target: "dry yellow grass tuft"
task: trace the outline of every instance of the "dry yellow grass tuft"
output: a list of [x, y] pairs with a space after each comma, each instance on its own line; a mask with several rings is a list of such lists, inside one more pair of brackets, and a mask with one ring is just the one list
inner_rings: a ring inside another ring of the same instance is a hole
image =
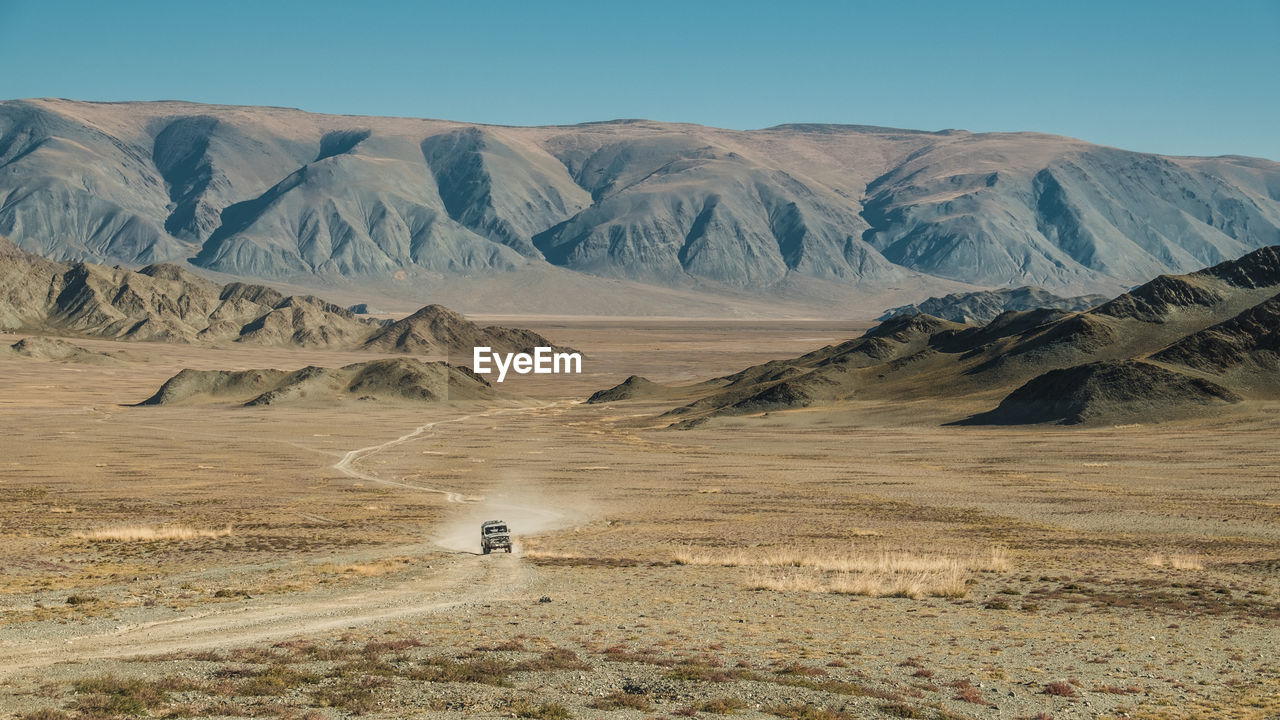
[[584, 555], [577, 553], [560, 552], [539, 550], [530, 550], [526, 549], [523, 553], [523, 557], [533, 560], [569, 560], [584, 559]]
[[1010, 566], [1006, 549], [994, 546], [987, 555], [962, 555], [943, 553], [930, 554], [881, 551], [869, 553], [850, 552], [846, 553], [785, 547], [721, 549], [684, 546], [672, 552], [672, 563], [686, 565], [710, 565], [730, 567], [786, 567], [807, 568], [830, 572], [857, 573], [886, 573], [939, 572], [959, 568], [966, 570], [1006, 571]]
[[783, 591], [822, 592], [885, 597], [963, 597], [967, 592], [967, 581], [970, 571], [1004, 572], [1011, 568], [1006, 549], [995, 546], [985, 555], [928, 554], [884, 551], [864, 554], [824, 552], [786, 548], [740, 549], [704, 549], [685, 547], [673, 552], [673, 563], [687, 565], [710, 565], [754, 568], [747, 581], [749, 588]]
[[227, 537], [234, 533], [230, 525], [220, 529], [203, 529], [186, 526], [150, 526], [136, 525], [105, 528], [73, 535], [73, 538], [96, 541], [141, 542], [181, 540]]
[[390, 574], [400, 570], [416, 562], [413, 558], [401, 556], [384, 559], [377, 562], [340, 565], [325, 563], [316, 567], [317, 571], [327, 574], [354, 575], [364, 577], [375, 577]]
[[1153, 554], [1144, 559], [1145, 564], [1155, 567], [1163, 567], [1167, 566], [1175, 570], [1204, 570], [1204, 562], [1202, 556], [1191, 554]]
[[814, 592], [883, 597], [919, 598], [926, 596], [957, 598], [966, 596], [968, 572], [955, 568], [950, 570], [897, 573], [839, 573], [829, 574], [808, 570], [786, 571], [762, 571], [754, 573], [748, 578], [747, 585], [750, 589], [801, 592]]

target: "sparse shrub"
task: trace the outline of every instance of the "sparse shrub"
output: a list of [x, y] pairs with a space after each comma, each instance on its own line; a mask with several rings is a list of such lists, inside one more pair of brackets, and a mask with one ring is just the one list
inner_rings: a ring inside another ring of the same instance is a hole
[[523, 701], [519, 701], [509, 706], [508, 710], [519, 718], [533, 718], [537, 720], [567, 720], [573, 717], [567, 708], [559, 704], [551, 703], [536, 705]]
[[786, 675], [809, 676], [826, 676], [828, 673], [820, 668], [808, 666], [796, 663], [792, 663], [776, 671], [779, 674]]
[[368, 655], [381, 655], [390, 652], [400, 652], [411, 648], [422, 647], [424, 644], [419, 640], [415, 638], [400, 638], [400, 639], [385, 641], [372, 641], [365, 644], [361, 649], [361, 654]]
[[795, 704], [791, 705], [777, 705], [768, 707], [764, 709], [766, 713], [791, 720], [852, 720], [852, 716], [843, 712], [806, 704]]
[[169, 699], [168, 693], [152, 684], [142, 680], [112, 676], [100, 676], [79, 681], [73, 686], [75, 691], [83, 696], [77, 698], [71, 707], [85, 715], [140, 715], [151, 709], [164, 705]]
[[83, 595], [70, 595], [65, 602], [68, 605], [74, 606], [90, 604], [98, 602], [98, 598], [93, 596]]
[[311, 693], [311, 700], [317, 707], [334, 707], [359, 716], [376, 708], [372, 688], [360, 686], [359, 681], [345, 680], [334, 685], [317, 689]]
[[514, 639], [492, 646], [479, 646], [474, 649], [480, 652], [517, 652], [526, 650], [522, 640], [518, 639]]
[[1078, 696], [1076, 691], [1072, 684], [1066, 681], [1055, 681], [1044, 686], [1042, 693], [1061, 697], [1074, 698]]
[[372, 675], [391, 676], [396, 674], [396, 668], [387, 662], [374, 655], [363, 655], [337, 666], [329, 672], [329, 677], [352, 677], [364, 675]]
[[717, 698], [703, 702], [697, 706], [697, 710], [704, 712], [715, 714], [729, 714], [747, 707], [746, 703], [739, 699], [734, 697], [726, 697], [722, 698]]
[[893, 717], [913, 719], [927, 717], [922, 710], [908, 704], [899, 702], [887, 703], [879, 705], [878, 709], [885, 714]]
[[49, 708], [45, 708], [39, 710], [17, 715], [15, 720], [73, 720], [73, 716], [63, 711]]
[[575, 652], [566, 648], [555, 648], [542, 654], [540, 658], [522, 662], [517, 664], [514, 669], [518, 671], [580, 670], [589, 668]]
[[682, 662], [673, 667], [666, 675], [668, 679], [714, 682], [728, 682], [743, 679], [753, 679], [753, 674], [740, 668], [727, 669], [714, 666], [704, 662]]
[[594, 709], [611, 710], [633, 709], [638, 710], [649, 710], [652, 706], [648, 699], [641, 695], [628, 694], [620, 690], [595, 700], [588, 706]]
[[984, 609], [993, 610], [1009, 610], [1011, 607], [1008, 602], [1000, 599], [992, 599], [983, 604]]
[[976, 687], [975, 687], [967, 680], [962, 679], [949, 683], [950, 686], [956, 689], [957, 693], [955, 699], [974, 704], [990, 707], [993, 704], [983, 698]]
[[404, 675], [411, 680], [431, 682], [459, 682], [485, 684], [498, 686], [507, 685], [507, 676], [515, 669], [511, 664], [498, 660], [483, 658], [464, 662], [443, 658], [436, 658], [427, 661], [426, 665], [410, 671]]
[[249, 696], [278, 696], [304, 684], [314, 684], [320, 680], [316, 675], [300, 672], [286, 665], [274, 664], [262, 670], [252, 672], [247, 678], [237, 689], [237, 694]]
[[289, 662], [289, 656], [275, 650], [255, 647], [233, 649], [227, 657], [230, 661], [255, 664], [284, 663]]

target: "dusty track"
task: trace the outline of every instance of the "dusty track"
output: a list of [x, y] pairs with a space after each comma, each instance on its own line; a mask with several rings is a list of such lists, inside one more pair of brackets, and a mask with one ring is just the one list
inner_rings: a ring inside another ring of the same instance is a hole
[[[373, 581], [335, 591], [330, 588], [220, 605], [217, 609], [165, 619], [154, 619], [156, 615], [171, 613], [166, 607], [135, 615], [133, 621], [82, 634], [58, 633], [29, 638], [20, 627], [0, 633], [0, 675], [66, 662], [242, 646], [403, 618], [442, 612], [519, 591], [534, 582], [534, 571], [516, 555], [501, 555], [485, 558], [461, 548], [472, 542], [467, 538], [438, 539], [434, 544], [382, 548], [378, 555], [385, 556], [438, 552], [442, 549], [453, 552], [424, 576], [389, 584]], [[410, 490], [443, 495], [448, 503], [477, 505], [478, 501], [453, 491], [411, 484], [381, 477], [356, 465], [360, 460], [427, 435], [431, 429], [445, 423], [462, 423], [474, 418], [546, 409], [550, 406], [496, 410], [427, 423], [388, 442], [349, 451], [331, 467], [349, 477]], [[482, 502], [487, 509], [516, 511], [537, 517], [542, 528], [565, 524], [565, 516], [558, 511]]]
[[261, 600], [252, 600], [221, 606], [217, 609], [164, 620], [142, 621], [91, 634], [35, 638], [10, 638], [0, 642], [0, 676], [62, 662], [243, 646], [402, 618], [443, 612], [525, 587], [532, 582], [533, 572], [515, 557], [498, 556], [482, 561], [459, 555], [449, 560], [447, 566], [426, 576], [375, 588], [354, 588], [336, 595], [331, 591], [310, 592]]

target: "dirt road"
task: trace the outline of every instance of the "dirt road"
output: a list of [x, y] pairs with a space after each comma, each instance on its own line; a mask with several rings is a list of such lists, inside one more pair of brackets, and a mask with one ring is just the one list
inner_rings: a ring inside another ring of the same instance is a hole
[[0, 630], [0, 676], [62, 662], [242, 646], [409, 617], [437, 613], [519, 592], [534, 582], [535, 571], [516, 554], [483, 557], [478, 554], [478, 517], [500, 514], [526, 534], [570, 524], [569, 515], [551, 508], [533, 508], [385, 478], [359, 466], [360, 460], [427, 436], [438, 425], [519, 412], [535, 412], [551, 406], [497, 410], [431, 422], [381, 444], [350, 450], [332, 467], [345, 476], [413, 491], [442, 494], [447, 502], [467, 506], [457, 520], [434, 533], [434, 541], [416, 546], [397, 546], [378, 549], [375, 557], [418, 556], [447, 550], [420, 576], [391, 583], [372, 580], [337, 589], [328, 587], [280, 596], [218, 604], [217, 609], [161, 618], [174, 612], [169, 608], [129, 608], [119, 613], [123, 620], [94, 619], [84, 624], [31, 633], [28, 628], [13, 626]]

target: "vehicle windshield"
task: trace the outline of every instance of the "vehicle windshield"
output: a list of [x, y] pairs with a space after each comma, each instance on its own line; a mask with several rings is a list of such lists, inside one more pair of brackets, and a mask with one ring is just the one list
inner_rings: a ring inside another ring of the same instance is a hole
[[492, 526], [485, 528], [485, 534], [490, 534], [507, 533], [507, 527], [505, 526]]

